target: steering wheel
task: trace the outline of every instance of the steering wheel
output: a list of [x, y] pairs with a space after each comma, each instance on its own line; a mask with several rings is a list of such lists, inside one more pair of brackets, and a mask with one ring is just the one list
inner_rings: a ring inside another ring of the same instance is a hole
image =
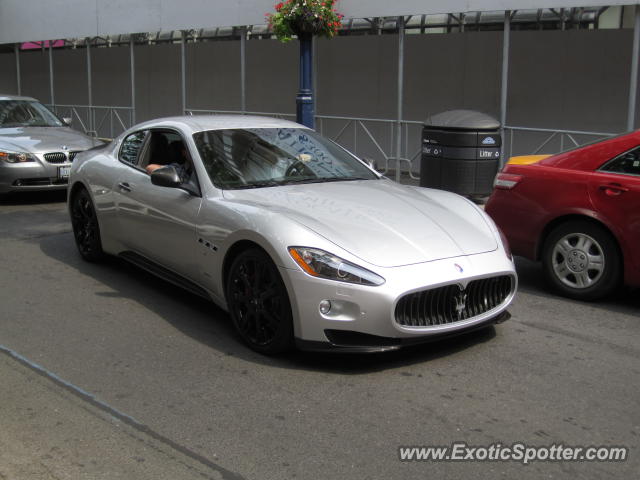
[[284, 175], [285, 177], [306, 176], [315, 176], [314, 172], [303, 162], [299, 160], [297, 160], [287, 167]]

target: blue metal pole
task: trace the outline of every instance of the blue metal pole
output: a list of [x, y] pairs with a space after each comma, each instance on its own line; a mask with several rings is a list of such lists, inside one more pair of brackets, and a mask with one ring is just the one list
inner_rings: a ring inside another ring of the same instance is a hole
[[312, 34], [303, 33], [299, 35], [300, 49], [300, 71], [299, 76], [300, 84], [299, 91], [296, 98], [296, 116], [297, 122], [313, 129], [314, 127], [314, 103], [312, 87]]

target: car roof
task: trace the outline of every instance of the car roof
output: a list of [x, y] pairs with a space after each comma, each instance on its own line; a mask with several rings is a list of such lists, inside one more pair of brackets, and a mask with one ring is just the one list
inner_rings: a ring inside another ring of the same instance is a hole
[[137, 130], [151, 128], [174, 127], [191, 130], [193, 133], [201, 131], [231, 129], [262, 128], [301, 128], [306, 129], [307, 127], [291, 121], [263, 116], [232, 114], [227, 114], [223, 115], [193, 115], [168, 117], [151, 120], [137, 125], [133, 128]]
[[39, 101], [36, 99], [31, 97], [15, 95], [5, 94], [0, 94], [0, 101], [14, 100], [33, 101]]
[[575, 170], [590, 171], [596, 170], [606, 162], [611, 159], [639, 145], [640, 145], [640, 129], [632, 132], [607, 139], [555, 155], [549, 157], [540, 161], [539, 165]]

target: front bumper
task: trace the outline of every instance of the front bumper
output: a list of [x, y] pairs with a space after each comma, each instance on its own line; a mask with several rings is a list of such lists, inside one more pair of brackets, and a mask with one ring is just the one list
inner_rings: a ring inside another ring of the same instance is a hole
[[[517, 286], [517, 278], [513, 262], [505, 256], [504, 250], [499, 249], [493, 252], [392, 268], [376, 268], [369, 265], [361, 265], [386, 278], [385, 284], [378, 287], [363, 286], [343, 283], [311, 277], [300, 270], [280, 269], [283, 278], [288, 289], [293, 311], [295, 336], [300, 347], [313, 350], [331, 348], [336, 348], [343, 351], [378, 351], [393, 350], [412, 343], [420, 343], [461, 333], [505, 320], [508, 315], [506, 311], [514, 297]], [[499, 305], [469, 318], [448, 323], [424, 326], [413, 326], [401, 325], [396, 319], [396, 306], [401, 298], [407, 294], [450, 285], [458, 285], [464, 288], [473, 280], [507, 275], [511, 278], [511, 291]], [[322, 300], [330, 300], [332, 307], [328, 314], [322, 314], [318, 306]]]
[[58, 190], [67, 189], [68, 177], [60, 177], [61, 168], [67, 168], [71, 166], [70, 162], [55, 164], [51, 164], [42, 159], [37, 155], [39, 161], [22, 163], [8, 164], [0, 161], [0, 193], [7, 193], [19, 191]]
[[470, 327], [460, 330], [410, 338], [397, 338], [381, 337], [357, 332], [329, 330], [324, 331], [329, 341], [323, 342], [295, 339], [296, 347], [301, 350], [310, 351], [330, 351], [338, 353], [379, 353], [397, 350], [406, 347], [439, 341], [461, 335], [507, 321], [511, 316], [508, 311], [504, 311], [498, 315], [474, 324]]

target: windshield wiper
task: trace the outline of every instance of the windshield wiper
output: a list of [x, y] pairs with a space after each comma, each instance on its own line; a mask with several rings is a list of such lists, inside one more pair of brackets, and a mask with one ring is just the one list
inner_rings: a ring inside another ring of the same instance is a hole
[[371, 180], [371, 178], [357, 177], [318, 177], [314, 178], [309, 178], [298, 180], [287, 180], [282, 182], [282, 184], [294, 184], [317, 183], [323, 183], [345, 181], [367, 180]]
[[269, 180], [267, 181], [258, 182], [230, 187], [233, 189], [242, 189], [261, 188], [279, 186], [284, 183], [273, 180]]
[[356, 177], [316, 177], [312, 178], [308, 178], [284, 180], [268, 180], [240, 185], [226, 187], [229, 189], [245, 189], [262, 188], [298, 184], [323, 183], [345, 181], [368, 180], [373, 180], [372, 178]]

